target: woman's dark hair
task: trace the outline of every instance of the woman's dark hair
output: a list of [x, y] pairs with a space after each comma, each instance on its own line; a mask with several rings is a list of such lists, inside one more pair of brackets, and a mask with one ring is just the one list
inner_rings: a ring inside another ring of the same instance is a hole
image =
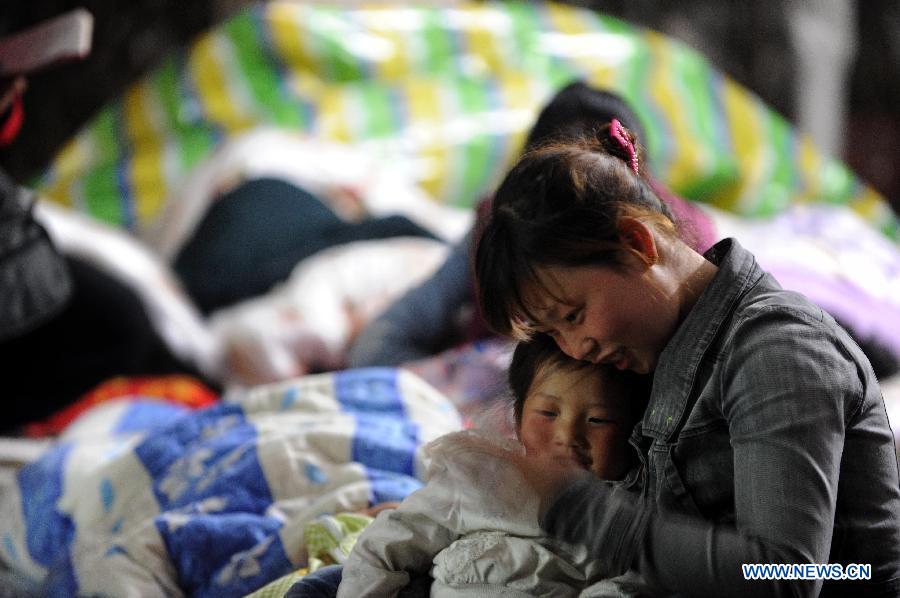
[[617, 118], [639, 140], [645, 140], [644, 131], [639, 118], [628, 103], [617, 93], [588, 86], [584, 81], [574, 81], [559, 90], [542, 109], [528, 135], [525, 145], [526, 151], [553, 141], [576, 138], [589, 134], [595, 134], [600, 128]]
[[[528, 151], [508, 173], [495, 194], [490, 216], [477, 241], [474, 266], [479, 304], [488, 325], [498, 333], [526, 339], [531, 333], [528, 321], [534, 319], [523, 292], [526, 288], [541, 284], [537, 269], [543, 266], [619, 265], [622, 247], [617, 221], [624, 216], [639, 218], [674, 238], [678, 236], [670, 209], [651, 189], [642, 176], [631, 170], [628, 154], [612, 135], [608, 123], [592, 134], [549, 143]], [[640, 148], [630, 131], [625, 131], [638, 153], [638, 161], [642, 163]]]

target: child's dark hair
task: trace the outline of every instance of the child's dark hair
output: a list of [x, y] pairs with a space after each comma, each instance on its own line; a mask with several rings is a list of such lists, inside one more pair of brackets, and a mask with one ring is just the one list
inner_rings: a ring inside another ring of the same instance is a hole
[[511, 393], [515, 427], [518, 430], [522, 420], [523, 407], [530, 390], [537, 380], [555, 371], [577, 371], [595, 368], [604, 373], [604, 384], [611, 384], [620, 389], [625, 388], [628, 393], [628, 408], [633, 422], [637, 421], [641, 416], [649, 398], [652, 384], [652, 376], [643, 375], [628, 371], [617, 371], [607, 367], [572, 358], [563, 353], [552, 338], [545, 334], [538, 333], [531, 336], [530, 340], [517, 342], [508, 371], [508, 382]]
[[[498, 333], [524, 339], [532, 333], [528, 321], [534, 319], [524, 296], [524, 288], [541, 282], [537, 270], [541, 266], [619, 265], [622, 246], [617, 221], [624, 216], [638, 217], [674, 239], [678, 237], [673, 217], [667, 205], [657, 197], [643, 178], [632, 170], [631, 157], [606, 124], [593, 134], [542, 145], [526, 153], [505, 177], [494, 197], [490, 216], [478, 238], [474, 266], [479, 305], [488, 325]], [[627, 135], [641, 163], [639, 146], [630, 131], [619, 129]]]
[[508, 371], [509, 386], [512, 394], [514, 420], [517, 430], [521, 422], [523, 405], [536, 378], [544, 376], [550, 371], [559, 367], [575, 370], [591, 367], [598, 367], [588, 362], [577, 360], [566, 355], [560, 350], [552, 338], [543, 334], [535, 334], [531, 339], [517, 343], [515, 347]]

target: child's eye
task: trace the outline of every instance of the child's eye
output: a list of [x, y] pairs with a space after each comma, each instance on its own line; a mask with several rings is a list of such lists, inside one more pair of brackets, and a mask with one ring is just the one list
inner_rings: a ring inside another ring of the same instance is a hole
[[539, 414], [546, 417], [554, 417], [556, 416], [556, 412], [551, 411], [547, 410], [541, 410], [540, 409]]
[[565, 321], [569, 323], [576, 323], [580, 310], [580, 308], [576, 308], [568, 312], [564, 317]]
[[614, 423], [613, 420], [604, 418], [596, 417], [587, 418], [589, 423], [595, 425], [601, 425]]

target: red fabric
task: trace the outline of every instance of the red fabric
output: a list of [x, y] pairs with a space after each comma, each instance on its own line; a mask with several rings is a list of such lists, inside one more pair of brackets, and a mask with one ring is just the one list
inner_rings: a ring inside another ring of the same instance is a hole
[[5, 121], [0, 127], [0, 146], [5, 146], [10, 144], [16, 137], [20, 131], [24, 120], [24, 108], [21, 95], [18, 94], [14, 96], [10, 109], [7, 114]]
[[30, 437], [39, 437], [57, 435], [79, 416], [96, 405], [113, 400], [122, 399], [154, 399], [177, 404], [193, 409], [198, 409], [212, 405], [218, 401], [218, 395], [192, 376], [183, 375], [146, 377], [119, 377], [108, 380], [88, 392], [75, 402], [44, 420], [26, 425], [23, 431], [24, 435]]

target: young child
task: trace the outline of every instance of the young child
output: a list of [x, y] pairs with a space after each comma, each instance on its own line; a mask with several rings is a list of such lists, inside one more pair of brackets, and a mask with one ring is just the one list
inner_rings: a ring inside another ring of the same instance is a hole
[[385, 511], [363, 532], [344, 566], [338, 598], [394, 596], [414, 579], [428, 574], [433, 580], [430, 596], [625, 596], [633, 593], [623, 580], [604, 580], [610, 576], [593, 562], [583, 547], [563, 543], [547, 538], [538, 525], [538, 497], [532, 492], [515, 464], [520, 459], [539, 461], [555, 467], [580, 467], [603, 479], [620, 480], [629, 472], [631, 449], [627, 441], [643, 403], [633, 396], [642, 383], [615, 370], [572, 359], [561, 353], [552, 340], [541, 335], [516, 347], [509, 372], [518, 441], [489, 437], [484, 433], [465, 431], [444, 436], [425, 448], [430, 459], [428, 484], [404, 500], [396, 510]]

